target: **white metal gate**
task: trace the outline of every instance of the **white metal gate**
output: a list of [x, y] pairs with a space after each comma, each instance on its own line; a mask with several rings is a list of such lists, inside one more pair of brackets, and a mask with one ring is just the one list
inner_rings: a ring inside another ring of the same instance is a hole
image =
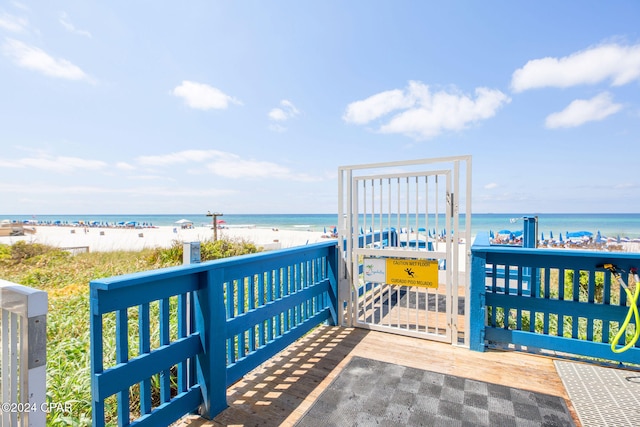
[[[467, 294], [468, 251], [462, 249], [470, 244], [471, 212], [471, 156], [453, 157], [341, 167], [339, 171], [339, 240], [342, 244], [344, 262], [339, 287], [339, 315], [344, 325], [353, 326], [458, 344], [466, 343], [467, 325], [465, 321]], [[434, 280], [411, 280], [417, 272]], [[464, 213], [464, 225], [459, 218], [461, 205]], [[408, 280], [399, 277], [397, 271], [402, 275], [405, 270]]]

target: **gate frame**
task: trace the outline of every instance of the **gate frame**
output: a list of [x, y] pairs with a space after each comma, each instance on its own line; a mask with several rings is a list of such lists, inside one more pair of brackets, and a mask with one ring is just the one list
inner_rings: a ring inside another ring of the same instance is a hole
[[[370, 169], [397, 168], [416, 166], [439, 167], [432, 170], [425, 170], [419, 172], [431, 173], [443, 170], [442, 164], [450, 164], [450, 168], [443, 168], [452, 172], [452, 188], [453, 200], [450, 208], [444, 213], [453, 220], [450, 225], [453, 229], [453, 242], [448, 257], [452, 257], [451, 267], [446, 270], [447, 274], [452, 276], [450, 280], [451, 286], [456, 288], [456, 292], [450, 292], [452, 299], [447, 301], [449, 307], [457, 307], [457, 303], [459, 283], [459, 270], [453, 275], [453, 266], [460, 266], [458, 243], [459, 238], [463, 237], [466, 245], [465, 258], [465, 328], [463, 344], [458, 341], [459, 331], [457, 319], [457, 310], [448, 310], [451, 314], [447, 320], [451, 329], [451, 344], [469, 347], [470, 316], [470, 277], [471, 265], [470, 260], [471, 230], [472, 159], [471, 155], [456, 156], [398, 161], [342, 166], [338, 168], [338, 223], [339, 237], [342, 262], [339, 267], [338, 306], [338, 319], [342, 325], [352, 327], [357, 326], [353, 314], [353, 308], [354, 296], [352, 287], [354, 238], [352, 233], [354, 229], [353, 212], [354, 196], [353, 183], [357, 176], [358, 171]], [[462, 161], [466, 177], [464, 210], [465, 218], [465, 228], [461, 234], [460, 230], [459, 215], [460, 175]], [[455, 305], [453, 299], [454, 293], [456, 298]]]

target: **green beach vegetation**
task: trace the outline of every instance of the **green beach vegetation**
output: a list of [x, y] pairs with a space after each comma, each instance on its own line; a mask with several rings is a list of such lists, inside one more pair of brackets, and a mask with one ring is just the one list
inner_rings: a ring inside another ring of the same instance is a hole
[[[48, 415], [47, 426], [83, 426], [91, 424], [90, 345], [89, 282], [96, 279], [180, 265], [182, 261], [182, 243], [175, 241], [171, 247], [164, 249], [148, 249], [138, 252], [121, 251], [85, 253], [74, 255], [66, 251], [40, 244], [20, 242], [10, 245], [0, 245], [0, 278], [48, 292], [49, 311], [47, 319], [47, 402], [71, 404], [70, 413], [52, 412]], [[257, 252], [261, 250], [252, 243], [242, 240], [219, 240], [201, 243], [201, 260], [205, 261]], [[115, 347], [115, 336], [104, 336], [114, 342], [104, 342], [105, 350]], [[137, 396], [132, 392], [131, 401], [132, 411], [136, 412]], [[115, 406], [106, 410], [115, 415]], [[137, 342], [137, 337], [130, 337], [130, 342]], [[105, 316], [105, 324], [110, 322], [109, 316]]]

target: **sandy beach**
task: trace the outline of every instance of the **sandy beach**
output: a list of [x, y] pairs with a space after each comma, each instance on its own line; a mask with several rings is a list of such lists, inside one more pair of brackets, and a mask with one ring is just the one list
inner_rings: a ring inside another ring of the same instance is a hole
[[[138, 251], [143, 249], [172, 246], [176, 241], [181, 243], [185, 242], [206, 241], [213, 239], [213, 231], [210, 226], [187, 228], [164, 226], [149, 228], [81, 227], [53, 226], [34, 226], [35, 233], [22, 236], [0, 236], [0, 244], [10, 245], [18, 241], [24, 241], [71, 249], [75, 248], [79, 252], [85, 251], [100, 252], [123, 250]], [[218, 229], [218, 238], [236, 239], [249, 241], [266, 250], [281, 249], [330, 240], [323, 232], [300, 230], [289, 230], [253, 227], [234, 227]], [[624, 242], [619, 245], [622, 252], [640, 252], [640, 243]], [[464, 256], [466, 245], [461, 245], [461, 256]]]
[[[0, 244], [12, 244], [20, 240], [64, 248], [88, 248], [90, 252], [125, 250], [137, 251], [148, 248], [165, 247], [170, 247], [176, 242], [191, 242], [212, 240], [214, 231], [209, 227], [202, 227], [186, 228], [167, 226], [163, 226], [155, 228], [141, 228], [81, 227], [35, 226], [36, 233], [22, 236], [0, 236]], [[218, 238], [241, 239], [250, 241], [266, 250], [285, 248], [329, 240], [321, 232], [256, 228], [226, 228], [217, 230]]]

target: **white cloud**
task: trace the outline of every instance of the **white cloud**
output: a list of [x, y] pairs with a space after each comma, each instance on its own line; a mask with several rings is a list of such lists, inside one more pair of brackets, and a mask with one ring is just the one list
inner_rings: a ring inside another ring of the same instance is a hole
[[24, 18], [20, 18], [10, 14], [3, 12], [0, 15], [0, 28], [10, 32], [19, 33], [23, 32], [27, 29], [28, 25], [28, 21]]
[[285, 121], [295, 117], [299, 115], [299, 111], [290, 101], [286, 100], [281, 100], [279, 108], [275, 108], [270, 111], [268, 115], [271, 120], [278, 121]]
[[243, 159], [236, 155], [229, 154], [207, 165], [210, 171], [216, 175], [231, 178], [285, 178], [291, 175], [290, 169], [274, 163], [265, 161], [249, 160]]
[[115, 166], [117, 169], [126, 171], [129, 170], [135, 170], [135, 167], [132, 165], [126, 162], [117, 162]]
[[546, 118], [545, 125], [547, 128], [576, 127], [588, 122], [602, 120], [611, 115], [616, 113], [622, 109], [622, 105], [613, 103], [611, 93], [604, 92], [588, 100], [576, 100], [572, 102], [563, 110], [559, 112], [551, 114]]
[[92, 81], [86, 73], [81, 68], [62, 58], [54, 58], [39, 48], [31, 46], [14, 39], [7, 38], [0, 49], [4, 55], [10, 58], [13, 62], [19, 66], [40, 72], [48, 76], [73, 80], [81, 80]]
[[278, 123], [272, 123], [269, 127], [270, 130], [278, 132], [282, 132], [286, 131], [286, 127], [280, 124], [296, 117], [301, 113], [299, 111], [291, 101], [285, 99], [280, 101], [280, 107], [274, 108], [268, 113], [269, 119], [273, 122], [280, 122]]
[[445, 131], [459, 131], [471, 124], [494, 116], [499, 108], [511, 101], [508, 96], [499, 91], [486, 88], [476, 88], [475, 93], [475, 98], [455, 91], [450, 93], [443, 90], [432, 93], [429, 87], [420, 82], [411, 81], [405, 91], [395, 90], [379, 93], [361, 101], [357, 101], [348, 105], [343, 119], [349, 123], [366, 124], [397, 110], [402, 110], [390, 118], [383, 121], [379, 128], [380, 133], [399, 133], [419, 139], [428, 139], [436, 136]]
[[498, 187], [498, 184], [496, 183], [489, 183], [484, 186], [484, 189], [493, 189]]
[[17, 167], [29, 167], [56, 173], [69, 173], [81, 170], [85, 170], [94, 171], [101, 170], [107, 167], [107, 163], [99, 160], [84, 159], [75, 157], [57, 156], [58, 157], [45, 156], [34, 158], [25, 158], [17, 160], [13, 162]]
[[[200, 163], [206, 163], [205, 167], [208, 172], [223, 177], [236, 179], [243, 178], [265, 178], [288, 179], [296, 181], [316, 181], [322, 179], [303, 174], [297, 174], [286, 167], [276, 163], [243, 158], [237, 154], [215, 150], [186, 150], [163, 155], [137, 157], [137, 162], [144, 166], [168, 166], [177, 164]], [[193, 171], [189, 173], [199, 173]]]
[[137, 160], [141, 165], [150, 166], [162, 166], [180, 163], [197, 162], [202, 162], [215, 157], [225, 156], [225, 153], [217, 150], [183, 150], [185, 151], [176, 152], [164, 155], [144, 156], [138, 157]]
[[546, 87], [558, 87], [563, 88], [583, 84], [595, 84], [610, 79], [612, 86], [620, 86], [631, 82], [640, 79], [640, 44], [629, 46], [623, 46], [616, 44], [608, 44], [595, 47], [560, 58], [548, 57], [529, 61], [524, 66], [513, 73], [511, 87], [514, 92], [520, 92], [530, 89]]
[[243, 159], [234, 154], [227, 153], [224, 157], [212, 162], [207, 165], [209, 171], [216, 175], [232, 179], [247, 178], [251, 179], [260, 178], [271, 178], [305, 182], [318, 181], [322, 179], [305, 174], [297, 174], [293, 172], [288, 168], [272, 162], [249, 159]]
[[191, 108], [204, 110], [217, 109], [227, 109], [230, 103], [241, 105], [241, 102], [218, 89], [209, 85], [185, 80], [180, 85], [173, 89], [172, 95], [183, 98], [186, 104]]
[[[348, 105], [343, 118], [346, 122], [357, 124], [365, 124], [391, 112], [400, 109], [410, 108], [415, 103], [410, 97], [405, 95], [402, 90], [390, 90], [373, 95], [363, 100], [354, 102]], [[415, 82], [410, 82], [410, 88], [416, 84]]]
[[44, 184], [40, 185], [13, 183], [0, 183], [0, 192], [7, 193], [23, 194], [63, 195], [75, 195], [86, 194], [90, 195], [103, 194], [112, 194], [118, 196], [129, 195], [170, 197], [186, 197], [219, 196], [236, 193], [236, 190], [226, 189], [206, 188], [206, 189], [151, 186], [128, 187], [124, 188], [82, 185], [73, 186], [53, 185]]
[[61, 12], [59, 16], [59, 21], [62, 26], [68, 31], [72, 33], [91, 38], [92, 36], [90, 32], [83, 30], [78, 29], [72, 24], [68, 15], [66, 12]]

